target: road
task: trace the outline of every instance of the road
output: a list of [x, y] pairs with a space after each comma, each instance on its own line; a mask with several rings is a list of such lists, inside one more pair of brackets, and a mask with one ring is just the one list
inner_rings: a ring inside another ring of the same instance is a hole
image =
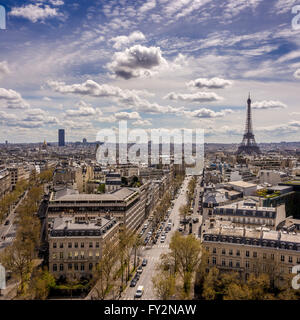
[[122, 295], [121, 300], [134, 300], [134, 296], [138, 286], [144, 286], [144, 295], [139, 299], [144, 300], [156, 300], [155, 294], [153, 289], [152, 280], [153, 277], [156, 273], [156, 267], [159, 262], [161, 254], [168, 252], [169, 248], [169, 244], [173, 233], [179, 228], [180, 222], [179, 210], [180, 206], [186, 203], [186, 192], [188, 183], [191, 177], [187, 177], [184, 181], [179, 195], [174, 201], [174, 206], [169, 217], [174, 225], [171, 230], [166, 234], [166, 238], [165, 243], [161, 243], [159, 238], [158, 242], [150, 248], [141, 247], [139, 254], [141, 259], [146, 258], [148, 261], [147, 266], [143, 267], [143, 271], [137, 284], [135, 287], [127, 287]]
[[[16, 210], [27, 195], [28, 190], [25, 193], [11, 212], [2, 225], [0, 225], [0, 252], [6, 247], [10, 245], [14, 240], [16, 235], [16, 226], [14, 223], [16, 216]], [[4, 225], [5, 221], [6, 221], [9, 220], [9, 225]], [[4, 236], [4, 241], [3, 239]]]

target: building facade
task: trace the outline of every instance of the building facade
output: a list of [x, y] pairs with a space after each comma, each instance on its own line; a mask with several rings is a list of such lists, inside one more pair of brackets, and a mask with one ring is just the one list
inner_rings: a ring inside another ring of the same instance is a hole
[[66, 218], [55, 218], [50, 227], [48, 236], [49, 248], [49, 270], [56, 278], [63, 277], [70, 279], [90, 278], [101, 258], [104, 245], [108, 243], [118, 244], [118, 236], [119, 226], [117, 220], [113, 218], [112, 219], [100, 218], [96, 220], [85, 223], [75, 223], [74, 219]]

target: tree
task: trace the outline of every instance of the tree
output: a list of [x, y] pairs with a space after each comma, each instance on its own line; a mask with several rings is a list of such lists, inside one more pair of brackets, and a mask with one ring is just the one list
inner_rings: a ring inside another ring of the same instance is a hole
[[155, 276], [152, 279], [153, 286], [155, 294], [156, 297], [161, 300], [167, 300], [171, 298], [175, 293], [175, 276], [170, 274], [168, 271], [162, 271], [164, 272], [160, 272]]
[[190, 207], [186, 204], [187, 205], [182, 205], [179, 209], [179, 213], [180, 217], [184, 220], [184, 230], [186, 230], [186, 227], [187, 217], [189, 214], [189, 209]]
[[30, 297], [31, 299], [44, 300], [48, 298], [51, 289], [55, 287], [56, 283], [54, 276], [46, 270], [38, 269], [36, 273], [33, 275], [30, 290]]
[[186, 237], [182, 236], [179, 232], [175, 232], [171, 239], [170, 246], [170, 253], [166, 254], [161, 257], [162, 263], [162, 268], [173, 270], [174, 275], [178, 274], [181, 280], [183, 293], [184, 297], [189, 297], [190, 293], [191, 286], [191, 282], [194, 272], [198, 269], [200, 261], [201, 247], [200, 241], [196, 239], [193, 235], [189, 235]]
[[96, 294], [96, 299], [104, 300], [114, 286], [115, 282], [117, 268], [116, 268], [118, 257], [118, 253], [114, 243], [110, 242], [106, 242], [103, 248], [103, 253], [98, 265], [94, 272], [94, 276], [96, 283], [94, 290]]

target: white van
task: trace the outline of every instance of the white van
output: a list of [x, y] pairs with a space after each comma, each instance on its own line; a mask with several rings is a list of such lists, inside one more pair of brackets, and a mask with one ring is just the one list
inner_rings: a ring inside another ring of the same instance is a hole
[[144, 286], [138, 286], [135, 296], [137, 298], [143, 297], [142, 296], [144, 292]]

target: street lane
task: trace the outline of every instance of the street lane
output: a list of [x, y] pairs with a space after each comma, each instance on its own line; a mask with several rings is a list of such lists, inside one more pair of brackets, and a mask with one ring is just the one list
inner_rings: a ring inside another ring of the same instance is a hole
[[167, 253], [169, 249], [169, 244], [173, 233], [179, 228], [180, 222], [179, 210], [180, 206], [186, 203], [186, 192], [188, 183], [191, 177], [187, 177], [184, 181], [179, 195], [174, 201], [174, 206], [169, 217], [172, 221], [172, 226], [171, 230], [166, 235], [166, 239], [164, 243], [159, 242], [161, 238], [158, 239], [157, 243], [150, 248], [142, 247], [139, 251], [139, 255], [141, 259], [146, 258], [148, 261], [147, 266], [143, 267], [143, 271], [138, 282], [135, 287], [128, 287], [122, 295], [121, 300], [135, 300], [134, 296], [138, 286], [144, 286], [144, 293], [140, 300], [156, 300], [155, 294], [153, 289], [152, 280], [153, 277], [156, 273], [156, 267], [160, 260], [160, 255], [163, 253]]

